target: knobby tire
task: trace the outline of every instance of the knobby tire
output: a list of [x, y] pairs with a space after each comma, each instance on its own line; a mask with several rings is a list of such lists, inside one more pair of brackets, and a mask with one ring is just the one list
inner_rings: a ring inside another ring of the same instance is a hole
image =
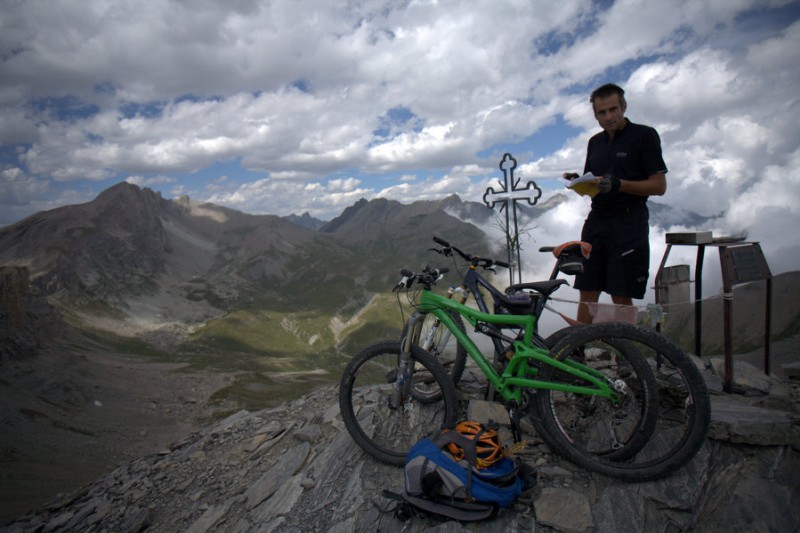
[[405, 405], [393, 410], [389, 403], [396, 374], [398, 359], [401, 351], [400, 342], [395, 340], [378, 343], [363, 350], [353, 357], [342, 376], [339, 394], [340, 411], [345, 425], [352, 438], [363, 450], [376, 459], [387, 464], [402, 466], [409, 450], [417, 441], [432, 432], [455, 423], [458, 413], [458, 401], [456, 389], [444, 367], [431, 355], [418, 347], [412, 347], [411, 362], [415, 369], [413, 377], [415, 386], [437, 389], [441, 400], [434, 402], [423, 402], [410, 395]]
[[[572, 357], [584, 357], [583, 364], [588, 364], [586, 357], [597, 359], [597, 366], [605, 373], [617, 372], [633, 391], [632, 402], [612, 405], [608, 399], [539, 389], [536, 396], [536, 407], [543, 438], [552, 449], [567, 459], [588, 469], [615, 478], [636, 481], [656, 479], [670, 474], [687, 463], [699, 451], [705, 440], [710, 420], [710, 401], [705, 383], [694, 362], [676, 346], [657, 332], [628, 324], [604, 323], [578, 328], [560, 340], [551, 350], [551, 355], [560, 360]], [[564, 379], [563, 374], [547, 365], [540, 374], [541, 379], [554, 380]], [[610, 436], [621, 434], [629, 440], [619, 439], [621, 446], [615, 450], [602, 444]], [[651, 390], [653, 377], [657, 391]]]

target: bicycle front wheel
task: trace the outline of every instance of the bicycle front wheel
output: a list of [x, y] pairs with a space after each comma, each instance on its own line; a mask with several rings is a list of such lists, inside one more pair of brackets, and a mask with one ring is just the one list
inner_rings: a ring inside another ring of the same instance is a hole
[[[710, 421], [710, 401], [705, 383], [696, 366], [679, 348], [657, 332], [628, 324], [606, 323], [581, 327], [561, 340], [551, 351], [551, 356], [559, 360], [572, 359], [603, 372], [622, 397], [616, 402], [596, 396], [545, 390], [537, 391], [537, 406], [544, 431], [542, 437], [555, 452], [586, 468], [614, 478], [639, 481], [663, 477], [675, 471], [691, 459], [703, 444]], [[563, 374], [551, 367], [544, 367], [540, 377], [544, 380], [558, 381], [564, 379]]]
[[398, 409], [390, 407], [390, 400], [396, 378], [401, 346], [399, 341], [385, 341], [366, 348], [356, 355], [347, 366], [341, 380], [339, 395], [340, 411], [346, 427], [354, 441], [371, 456], [385, 463], [402, 466], [409, 450], [417, 441], [432, 432], [454, 423], [458, 413], [458, 401], [455, 387], [443, 366], [431, 355], [418, 347], [412, 347], [411, 360], [414, 369], [412, 385], [412, 390], [433, 390], [439, 394], [440, 401], [418, 401], [412, 393]]

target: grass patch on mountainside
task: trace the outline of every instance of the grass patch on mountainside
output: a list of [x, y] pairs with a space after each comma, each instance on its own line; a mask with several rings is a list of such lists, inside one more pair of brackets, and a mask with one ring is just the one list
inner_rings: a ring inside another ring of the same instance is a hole
[[382, 294], [374, 297], [367, 306], [345, 323], [338, 336], [339, 340], [337, 347], [339, 352], [351, 357], [360, 350], [379, 341], [395, 338], [399, 340], [404, 322], [413, 310], [409, 307], [404, 295], [401, 294], [402, 314], [395, 294]]
[[217, 403], [225, 404], [233, 401], [239, 408], [251, 411], [273, 407], [298, 398], [318, 387], [339, 383], [341, 371], [337, 365], [333, 371], [324, 369], [311, 370], [304, 372], [250, 372], [239, 375], [232, 384], [217, 391], [213, 394], [210, 400], [212, 404]]
[[250, 309], [235, 311], [209, 322], [191, 335], [189, 342], [209, 349], [227, 352], [246, 352], [267, 356], [273, 355], [280, 356], [288, 353], [304, 355], [330, 350], [333, 346], [333, 335], [328, 326], [330, 320], [329, 316], [312, 311], [288, 313], [266, 309], [257, 310]]
[[396, 296], [392, 294], [374, 295], [366, 305], [353, 312], [343, 314], [339, 312], [330, 313], [317, 309], [302, 311], [280, 311], [272, 309], [246, 309], [235, 311], [209, 322], [191, 335], [188, 345], [202, 347], [203, 351], [218, 351], [226, 353], [248, 353], [278, 359], [289, 356], [303, 359], [316, 354], [340, 351], [350, 352], [354, 347], [363, 347], [388, 337], [398, 335], [402, 328], [402, 317], [398, 308]]

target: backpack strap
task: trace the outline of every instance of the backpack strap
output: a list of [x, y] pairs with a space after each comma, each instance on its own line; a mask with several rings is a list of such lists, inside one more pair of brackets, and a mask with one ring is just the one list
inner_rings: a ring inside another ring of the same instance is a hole
[[453, 443], [464, 449], [466, 460], [474, 467], [477, 463], [477, 449], [476, 442], [453, 429], [443, 431], [433, 438], [432, 441], [437, 447], [441, 449], [445, 448], [448, 444]]
[[390, 502], [385, 508], [380, 507], [376, 502], [375, 505], [381, 513], [393, 513], [395, 517], [402, 522], [406, 522], [413, 517], [419, 514], [414, 505], [405, 498], [403, 494], [396, 493], [385, 489], [381, 492], [383, 497], [393, 501], [394, 505]]
[[448, 444], [453, 443], [461, 447], [465, 454], [465, 459], [468, 463], [467, 474], [467, 484], [466, 486], [468, 498], [472, 499], [472, 477], [473, 469], [477, 464], [477, 447], [476, 442], [468, 438], [457, 431], [453, 429], [443, 431], [431, 441], [440, 449], [444, 449]]

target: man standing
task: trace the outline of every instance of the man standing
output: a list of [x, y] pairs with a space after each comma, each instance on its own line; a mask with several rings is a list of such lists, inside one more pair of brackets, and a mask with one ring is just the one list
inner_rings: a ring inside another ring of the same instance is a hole
[[[622, 88], [614, 84], [606, 84], [594, 90], [590, 98], [596, 118], [603, 131], [593, 136], [588, 143], [584, 174], [590, 172], [596, 176], [599, 192], [592, 199], [591, 210], [584, 223], [581, 239], [593, 246], [583, 274], [576, 276], [575, 286], [580, 292], [578, 320], [585, 323], [593, 321], [587, 303], [597, 302], [602, 291], [610, 294], [614, 305], [632, 305], [632, 298], [640, 299], [644, 297], [649, 271], [649, 214], [646, 202], [649, 195], [663, 195], [666, 190], [666, 165], [663, 160], [659, 135], [653, 127], [631, 123], [624, 115], [627, 107]], [[565, 178], [574, 179], [578, 174], [564, 173]]]

